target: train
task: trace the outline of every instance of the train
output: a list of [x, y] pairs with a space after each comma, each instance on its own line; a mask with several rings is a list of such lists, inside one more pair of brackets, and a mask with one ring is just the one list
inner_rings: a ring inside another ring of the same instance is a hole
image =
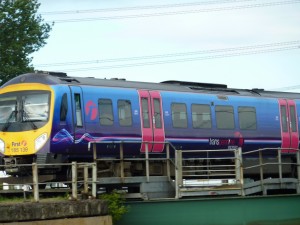
[[[228, 149], [241, 148], [243, 152], [264, 148], [280, 148], [286, 160], [291, 161], [295, 159], [295, 149], [299, 149], [300, 94], [296, 93], [267, 91], [262, 89], [248, 89], [228, 88], [227, 85], [170, 80], [158, 83], [128, 81], [124, 79], [101, 79], [90, 77], [71, 77], [64, 73], [52, 72], [37, 72], [20, 75], [2, 85], [0, 89], [0, 150], [1, 164], [11, 166], [10, 174], [22, 174], [22, 168], [16, 165], [38, 162], [42, 164], [92, 160], [92, 153], [88, 148], [89, 142], [129, 142], [124, 148], [124, 154], [129, 157], [138, 157], [145, 154], [145, 143], [149, 143], [148, 154], [155, 156], [166, 155], [166, 143], [170, 143], [177, 150]], [[98, 153], [105, 157], [116, 157], [119, 152], [114, 150], [114, 145], [104, 143]], [[265, 158], [276, 157], [272, 152]], [[54, 168], [52, 173], [58, 172]]]

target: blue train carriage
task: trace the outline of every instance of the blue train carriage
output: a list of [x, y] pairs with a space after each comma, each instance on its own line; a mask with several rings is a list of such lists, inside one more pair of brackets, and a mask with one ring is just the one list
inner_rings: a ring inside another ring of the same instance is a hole
[[[146, 146], [142, 144], [133, 144], [140, 141], [157, 142], [148, 146], [150, 154], [165, 154], [165, 146], [161, 142], [170, 142], [178, 149], [224, 149], [240, 147], [245, 151], [261, 148], [283, 148], [289, 161], [296, 155], [290, 148], [299, 149], [299, 115], [300, 109], [299, 94], [272, 92], [255, 89], [251, 90], [231, 89], [224, 85], [171, 81], [160, 83], [129, 82], [124, 80], [114, 79], [110, 80], [90, 78], [69, 77], [62, 73], [35, 73], [21, 75], [4, 84], [0, 90], [0, 153], [6, 165], [11, 165], [35, 162], [43, 163], [92, 160], [92, 154], [88, 151], [87, 144], [91, 141], [104, 142], [99, 153], [106, 157], [118, 157], [119, 152], [116, 145], [106, 143], [112, 141], [122, 141], [133, 142], [126, 145], [124, 150], [126, 155], [134, 157], [144, 154]], [[17, 166], [9, 172], [21, 173]], [[266, 159], [275, 155], [266, 155]]]

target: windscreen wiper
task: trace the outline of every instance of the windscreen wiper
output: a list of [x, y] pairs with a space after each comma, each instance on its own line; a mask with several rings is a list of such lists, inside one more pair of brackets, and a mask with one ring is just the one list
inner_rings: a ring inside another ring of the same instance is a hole
[[[24, 108], [25, 104], [24, 103], [24, 99], [22, 102], [21, 108], [22, 112], [22, 122], [29, 122], [34, 130], [38, 129], [37, 128], [37, 127], [33, 121], [31, 120], [30, 119], [27, 112], [26, 112]], [[23, 119], [24, 117], [25, 119], [24, 121]]]
[[37, 127], [33, 121], [31, 120], [30, 119], [27, 112], [23, 109], [22, 112], [23, 112], [23, 116], [25, 119], [26, 120], [22, 122], [26, 122], [25, 121], [30, 123], [33, 129], [36, 130], [37, 128]]

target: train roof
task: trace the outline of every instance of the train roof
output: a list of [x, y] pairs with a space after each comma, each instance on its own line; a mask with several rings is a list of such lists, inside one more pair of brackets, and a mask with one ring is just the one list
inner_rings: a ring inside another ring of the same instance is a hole
[[198, 83], [194, 82], [178, 81], [174, 80], [166, 81], [159, 83], [128, 81], [124, 79], [113, 78], [111, 79], [102, 79], [91, 77], [71, 77], [64, 73], [48, 72], [38, 72], [34, 73], [29, 73], [21, 75], [16, 77], [4, 84], [1, 88], [14, 84], [23, 83], [39, 83], [51, 85], [56, 85], [60, 84], [69, 85], [82, 85], [93, 86], [112, 87], [131, 88], [138, 89], [155, 90], [170, 91], [183, 92], [202, 93], [222, 95], [234, 95], [262, 97], [285, 98], [296, 99], [300, 99], [300, 93], [282, 92], [267, 91], [263, 89], [245, 89], [229, 88], [224, 84]]

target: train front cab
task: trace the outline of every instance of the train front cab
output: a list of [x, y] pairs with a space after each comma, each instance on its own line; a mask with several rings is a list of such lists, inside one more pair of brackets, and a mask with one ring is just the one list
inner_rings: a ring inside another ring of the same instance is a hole
[[47, 85], [32, 83], [28, 84], [17, 84], [4, 87], [0, 91], [0, 153], [4, 164], [11, 166], [6, 170], [10, 173], [18, 173], [20, 168], [15, 166], [17, 164], [31, 163], [36, 160], [37, 153], [45, 153], [49, 152], [49, 141], [51, 129], [53, 103], [53, 90]]

